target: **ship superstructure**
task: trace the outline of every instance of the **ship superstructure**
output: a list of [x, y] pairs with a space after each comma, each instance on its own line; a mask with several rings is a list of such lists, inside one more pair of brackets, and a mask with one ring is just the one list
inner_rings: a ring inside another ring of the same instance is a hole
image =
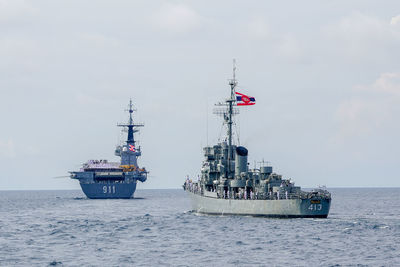
[[213, 112], [222, 115], [227, 130], [226, 139], [213, 146], [203, 147], [204, 159], [201, 170], [201, 176], [198, 182], [187, 178], [183, 186], [190, 196], [193, 208], [197, 212], [211, 214], [226, 214], [280, 217], [315, 217], [326, 218], [329, 212], [331, 200], [331, 194], [324, 188], [315, 189], [309, 192], [303, 191], [289, 179], [285, 179], [280, 175], [273, 172], [273, 167], [265, 163], [250, 170], [248, 162], [248, 151], [245, 147], [233, 144], [232, 135], [233, 116], [239, 113], [238, 106], [243, 105], [251, 105], [255, 104], [255, 99], [241, 93], [236, 92], [237, 81], [235, 77], [236, 66], [234, 62], [233, 77], [229, 82], [230, 88], [230, 97], [223, 102], [218, 104], [219, 108]]
[[127, 129], [127, 139], [125, 143], [116, 147], [115, 151], [115, 155], [121, 158], [120, 162], [109, 162], [106, 160], [90, 160], [83, 164], [81, 169], [78, 171], [72, 171], [70, 177], [79, 180], [81, 188], [88, 198], [132, 198], [136, 189], [137, 181], [144, 182], [146, 181], [148, 173], [145, 168], [140, 168], [137, 161], [141, 154], [141, 150], [140, 146], [137, 146], [133, 134], [139, 131], [138, 127], [143, 127], [145, 124], [135, 124], [133, 120], [133, 113], [135, 110], [133, 107], [132, 100], [130, 100], [128, 111], [129, 113], [129, 119], [127, 123], [123, 124], [118, 124], [118, 126]]

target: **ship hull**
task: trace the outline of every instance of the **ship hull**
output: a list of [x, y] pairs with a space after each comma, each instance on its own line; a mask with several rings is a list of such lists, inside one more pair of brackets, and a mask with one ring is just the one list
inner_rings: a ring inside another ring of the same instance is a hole
[[80, 183], [82, 190], [87, 197], [91, 199], [126, 199], [133, 198], [134, 193], [136, 189], [137, 182], [123, 183]]
[[223, 199], [203, 196], [186, 191], [191, 199], [192, 207], [195, 212], [207, 214], [220, 215], [233, 215], [256, 216], [286, 218], [327, 218], [331, 204], [329, 199], [292, 199], [270, 200], [255, 200]]

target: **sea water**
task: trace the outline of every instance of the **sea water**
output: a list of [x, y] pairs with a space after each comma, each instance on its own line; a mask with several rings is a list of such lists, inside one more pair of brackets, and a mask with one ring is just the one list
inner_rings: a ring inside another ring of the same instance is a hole
[[263, 266], [400, 266], [400, 188], [343, 188], [331, 190], [333, 199], [330, 213], [328, 219], [275, 219], [245, 216], [214, 216], [202, 215], [192, 212], [188, 197], [183, 190], [138, 190], [135, 194], [135, 199], [121, 200], [89, 200], [79, 191], [0, 191], [0, 266], [159, 266]]

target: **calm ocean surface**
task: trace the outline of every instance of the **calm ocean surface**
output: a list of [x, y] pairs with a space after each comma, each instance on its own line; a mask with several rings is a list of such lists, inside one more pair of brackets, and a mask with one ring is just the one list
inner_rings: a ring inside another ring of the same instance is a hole
[[0, 191], [0, 266], [130, 266], [135, 265], [154, 266], [159, 265], [182, 266], [227, 266], [232, 265], [285, 266], [400, 266], [400, 188], [382, 188], [358, 189], [330, 189], [333, 195], [331, 211], [328, 219], [277, 219], [231, 216], [212, 216], [200, 215], [190, 212], [189, 200], [182, 190], [138, 190], [135, 194], [136, 199], [124, 200], [89, 200], [79, 191]]

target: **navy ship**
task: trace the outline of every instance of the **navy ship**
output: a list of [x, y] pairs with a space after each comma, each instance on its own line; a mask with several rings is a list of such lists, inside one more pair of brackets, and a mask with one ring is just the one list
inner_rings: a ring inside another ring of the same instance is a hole
[[136, 142], [134, 138], [134, 133], [139, 131], [138, 127], [143, 127], [145, 124], [135, 124], [132, 117], [134, 110], [132, 100], [130, 100], [129, 107], [129, 121], [125, 124], [118, 124], [119, 127], [123, 127], [123, 130], [127, 131], [127, 139], [125, 144], [116, 146], [115, 155], [121, 157], [120, 162], [110, 162], [106, 160], [90, 160], [83, 164], [81, 170], [70, 172], [70, 178], [78, 180], [83, 191], [88, 198], [95, 199], [124, 198], [132, 198], [136, 189], [137, 181], [144, 182], [147, 180], [147, 172], [145, 168], [140, 168], [137, 161], [141, 154], [141, 148], [136, 146]]
[[236, 67], [234, 62], [233, 77], [229, 82], [230, 88], [230, 96], [215, 109], [214, 113], [223, 117], [223, 123], [228, 131], [225, 139], [213, 146], [204, 147], [204, 159], [201, 170], [201, 175], [197, 182], [187, 178], [183, 186], [190, 198], [194, 212], [221, 215], [242, 215], [291, 218], [296, 217], [327, 218], [331, 203], [331, 194], [323, 187], [308, 191], [304, 191], [291, 180], [282, 178], [282, 176], [273, 172], [272, 166], [262, 163], [259, 167], [249, 168], [248, 157], [248, 150], [243, 146], [233, 144], [232, 132], [233, 116], [239, 113], [239, 106], [250, 106], [255, 104], [255, 98], [236, 91], [237, 82], [235, 78]]

